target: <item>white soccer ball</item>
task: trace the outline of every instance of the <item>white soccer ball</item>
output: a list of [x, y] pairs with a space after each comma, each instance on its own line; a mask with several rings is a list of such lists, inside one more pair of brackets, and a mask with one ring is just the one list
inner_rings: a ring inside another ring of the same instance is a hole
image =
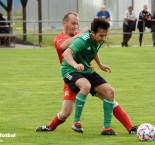
[[155, 127], [152, 125], [148, 123], [143, 123], [145, 124], [140, 125], [137, 130], [137, 136], [140, 141], [151, 141], [155, 139]]

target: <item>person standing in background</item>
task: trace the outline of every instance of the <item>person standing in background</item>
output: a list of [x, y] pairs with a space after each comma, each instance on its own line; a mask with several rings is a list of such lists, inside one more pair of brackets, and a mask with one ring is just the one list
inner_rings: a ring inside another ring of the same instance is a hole
[[135, 12], [134, 13], [133, 8], [134, 7], [130, 6], [129, 5], [128, 10], [126, 10], [124, 14], [123, 29], [123, 40], [121, 44], [123, 48], [124, 46], [126, 47], [128, 46], [128, 42], [130, 39], [132, 35], [132, 30], [133, 32], [136, 28], [136, 20], [137, 20]]
[[101, 8], [101, 10], [97, 12], [96, 17], [98, 18], [102, 17], [103, 18], [107, 21], [110, 21], [111, 19], [111, 17], [109, 11], [108, 12], [105, 5], [102, 5]]
[[0, 13], [0, 24], [1, 28], [0, 29], [0, 33], [9, 33], [9, 31], [7, 27], [6, 29], [7, 24], [6, 23], [6, 19], [4, 18], [2, 13]]
[[155, 12], [154, 15], [152, 18], [152, 23], [151, 27], [152, 35], [153, 45], [155, 48]]
[[138, 28], [140, 33], [139, 38], [139, 43], [141, 48], [142, 44], [143, 32], [145, 31], [145, 27], [150, 28], [151, 28], [151, 21], [152, 17], [150, 13], [149, 11], [148, 13], [148, 5], [144, 5], [143, 11], [141, 11], [139, 15]]
[[[9, 32], [9, 28], [7, 26], [6, 19], [4, 18], [2, 13], [0, 13], [0, 34], [8, 34]], [[4, 36], [5, 37], [1, 37], [0, 40], [0, 45], [5, 45], [3, 44], [8, 45], [9, 43], [9, 42], [8, 38]]]

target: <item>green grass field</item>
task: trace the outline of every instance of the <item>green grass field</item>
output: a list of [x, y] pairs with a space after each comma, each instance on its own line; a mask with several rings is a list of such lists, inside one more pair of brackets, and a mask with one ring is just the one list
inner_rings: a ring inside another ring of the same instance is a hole
[[[88, 96], [88, 97], [82, 116], [82, 123], [84, 130], [84, 134], [80, 134], [76, 133], [71, 130], [71, 125], [73, 118], [73, 113], [70, 117], [63, 125], [59, 126], [55, 132], [45, 133], [36, 133], [35, 128], [39, 126], [48, 124], [57, 112], [61, 109], [63, 89], [63, 82], [60, 73], [60, 67], [54, 47], [50, 49], [45, 48], [41, 49], [0, 49], [0, 133], [16, 133], [16, 138], [0, 138], [0, 144], [9, 145], [140, 145], [145, 143], [138, 141], [135, 135], [129, 135], [122, 125], [113, 117], [112, 126], [119, 135], [120, 136], [113, 136], [109, 137], [100, 135], [103, 120], [102, 103], [99, 99]], [[134, 125], [139, 125], [146, 122], [155, 125], [155, 114], [154, 110], [155, 100], [155, 59], [154, 54], [155, 48], [151, 47], [145, 47], [141, 48], [101, 48], [99, 53], [103, 62], [111, 67], [113, 71], [111, 74], [104, 73], [94, 64], [95, 68], [115, 89], [116, 99], [128, 113]], [[146, 144], [153, 145], [155, 141]]]

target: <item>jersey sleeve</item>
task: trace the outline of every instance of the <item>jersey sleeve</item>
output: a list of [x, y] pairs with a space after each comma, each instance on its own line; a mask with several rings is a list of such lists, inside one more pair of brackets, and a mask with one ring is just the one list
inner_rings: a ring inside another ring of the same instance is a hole
[[101, 17], [100, 11], [98, 11], [96, 15], [97, 17]]
[[108, 10], [107, 12], [107, 18], [111, 17], [110, 16], [110, 14]]
[[59, 35], [54, 38], [54, 42], [55, 48], [57, 52], [59, 59], [60, 63], [62, 63], [63, 58], [61, 49], [60, 48], [61, 44], [66, 40], [64, 37], [63, 38], [61, 34]]
[[55, 47], [56, 49], [60, 49], [61, 44], [67, 39], [61, 38], [63, 37], [57, 36], [59, 37], [55, 37], [54, 42]]
[[84, 49], [85, 48], [85, 44], [86, 44], [84, 40], [81, 38], [77, 37], [72, 43], [69, 47], [73, 52], [74, 53], [76, 53]]

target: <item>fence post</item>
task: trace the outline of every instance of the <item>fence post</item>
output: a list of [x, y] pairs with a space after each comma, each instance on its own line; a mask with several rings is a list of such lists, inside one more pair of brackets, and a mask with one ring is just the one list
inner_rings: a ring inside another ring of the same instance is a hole
[[34, 49], [36, 46], [36, 33], [35, 29], [36, 23], [37, 22], [33, 21], [34, 31], [34, 36], [33, 34], [34, 38]]

